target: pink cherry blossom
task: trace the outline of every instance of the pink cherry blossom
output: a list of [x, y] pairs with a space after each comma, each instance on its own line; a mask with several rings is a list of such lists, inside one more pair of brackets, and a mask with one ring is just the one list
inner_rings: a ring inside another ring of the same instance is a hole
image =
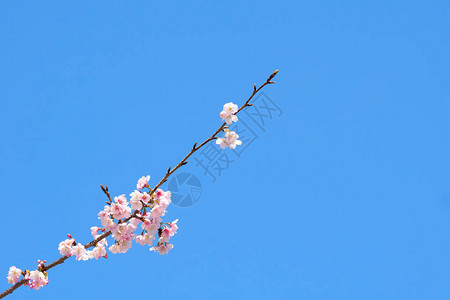
[[77, 260], [79, 261], [81, 260], [85, 261], [91, 258], [90, 255], [90, 253], [86, 251], [85, 247], [82, 244], [78, 243], [77, 245], [72, 247], [72, 255], [75, 255]]
[[137, 185], [137, 189], [140, 190], [146, 187], [149, 187], [148, 183], [150, 179], [150, 175], [146, 175], [148, 176], [144, 176], [139, 179]]
[[114, 197], [114, 201], [118, 204], [126, 206], [128, 205], [128, 202], [126, 198], [125, 194], [124, 194]]
[[164, 244], [158, 244], [157, 246], [153, 247], [150, 248], [150, 251], [154, 251], [162, 255], [167, 254], [173, 247], [173, 245], [168, 243]]
[[132, 246], [132, 240], [128, 241], [126, 241], [119, 244], [119, 246], [121, 253], [126, 253]]
[[160, 197], [162, 196], [165, 195], [165, 193], [162, 189], [158, 188], [156, 192], [156, 196], [158, 200], [159, 198]]
[[141, 225], [142, 229], [145, 230], [149, 231], [150, 227], [151, 229], [152, 224], [152, 220], [146, 218], [145, 220], [144, 218], [144, 222]]
[[105, 206], [103, 210], [98, 213], [98, 215], [103, 227], [107, 230], [113, 230], [116, 225], [112, 219], [111, 218], [111, 209], [109, 206]]
[[155, 235], [158, 230], [158, 229], [160, 226], [160, 222], [153, 220], [145, 219], [141, 226], [143, 230], [145, 230], [151, 235]]
[[150, 214], [152, 218], [152, 219], [156, 219], [159, 220], [161, 216], [164, 216], [166, 211], [165, 212], [165, 207], [161, 205], [155, 205], [152, 209]]
[[141, 245], [152, 245], [155, 238], [154, 236], [147, 233], [146, 234], [137, 236], [135, 241]]
[[[116, 239], [116, 240], [123, 241], [130, 241], [134, 239], [135, 235], [133, 232], [136, 230], [136, 226], [133, 224], [131, 223], [127, 223], [129, 224], [121, 224], [119, 225], [119, 229], [114, 236]], [[118, 236], [119, 234], [120, 236], [120, 237]]]
[[175, 220], [170, 223], [169, 222], [171, 232], [171, 236], [175, 235], [177, 233], [178, 227], [177, 225], [178, 219]]
[[115, 203], [111, 204], [111, 210], [112, 214], [115, 219], [120, 219], [129, 217], [131, 213], [131, 208], [126, 205], [123, 205], [119, 203]]
[[142, 192], [141, 199], [142, 201], [147, 204], [150, 200], [151, 198], [149, 194], [144, 192], [143, 194]]
[[113, 253], [114, 254], [119, 253], [119, 248], [118, 244], [115, 244], [109, 247], [109, 251]]
[[101, 214], [105, 216], [109, 216], [111, 214], [111, 210], [110, 206], [106, 205], [104, 206], [104, 210], [99, 213], [99, 215]]
[[170, 228], [166, 227], [161, 231], [160, 240], [159, 238], [159, 243], [168, 243], [171, 236], [171, 232]]
[[[99, 218], [101, 222], [103, 227], [107, 230], [109, 231], [113, 231], [117, 225], [114, 223], [113, 219], [111, 219], [109, 214], [105, 216], [100, 216]], [[101, 211], [100, 213], [102, 213]]]
[[117, 243], [115, 244], [110, 247], [109, 248], [110, 251], [115, 254], [118, 253], [124, 253], [128, 251], [131, 247], [132, 245], [131, 241], [127, 242], [123, 242]]
[[11, 266], [9, 270], [7, 278], [9, 283], [12, 284], [17, 283], [19, 279], [22, 274], [22, 270], [18, 268], [14, 267], [16, 266]]
[[35, 289], [36, 290], [40, 289], [43, 285], [44, 286], [48, 284], [48, 279], [46, 275], [43, 272], [39, 271], [31, 271], [28, 277], [31, 281], [30, 287]]
[[158, 201], [162, 198], [166, 198], [170, 199], [171, 197], [171, 192], [169, 191], [163, 191], [162, 189], [158, 188], [156, 192], [156, 200]]
[[72, 256], [72, 249], [73, 243], [76, 241], [73, 239], [66, 239], [59, 244], [58, 250], [59, 250], [61, 255], [69, 257]]
[[131, 213], [131, 209], [128, 205], [128, 201], [126, 199], [125, 195], [121, 195], [114, 198], [115, 202], [111, 204], [111, 208], [110, 209], [111, 213], [115, 219], [120, 219], [129, 217]]
[[106, 249], [105, 246], [97, 244], [97, 245], [93, 250], [92, 255], [93, 253], [93, 256], [96, 260], [102, 257], [106, 257], [107, 255]]
[[147, 193], [143, 193], [137, 190], [134, 191], [134, 192], [130, 194], [130, 199], [131, 209], [134, 210], [138, 210], [142, 209], [142, 203], [143, 201], [146, 205], [150, 199], [150, 197]]
[[[133, 218], [128, 222], [133, 225], [134, 225], [137, 230], [137, 227], [142, 221], [138, 218]], [[139, 214], [136, 216], [141, 217]]]
[[91, 234], [94, 238], [96, 236], [99, 230], [99, 227], [94, 226], [90, 228], [91, 232]]
[[239, 136], [239, 135], [234, 132], [227, 129], [225, 131], [225, 137], [223, 138], [219, 138], [216, 140], [216, 144], [219, 144], [222, 149], [224, 149], [227, 147], [229, 147], [231, 149], [235, 149], [236, 147], [236, 145], [242, 145], [242, 141], [238, 140]]
[[235, 104], [231, 102], [228, 102], [230, 103], [226, 103], [223, 107], [223, 110], [221, 111], [220, 116], [224, 122], [225, 122], [229, 125], [233, 123], [231, 122], [236, 122], [238, 121], [238, 117], [234, 114], [238, 111], [238, 106]]
[[167, 192], [165, 196], [160, 198], [159, 200], [159, 204], [162, 208], [167, 209], [167, 208], [171, 202], [170, 195], [171, 197], [170, 191], [167, 195]]

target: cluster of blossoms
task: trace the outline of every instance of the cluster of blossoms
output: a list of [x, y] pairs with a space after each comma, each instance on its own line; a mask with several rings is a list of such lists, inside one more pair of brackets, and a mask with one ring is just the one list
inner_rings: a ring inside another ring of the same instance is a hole
[[[79, 243], [69, 234], [67, 239], [61, 242], [57, 248], [63, 257], [75, 256], [76, 260], [98, 259], [102, 257], [107, 258], [108, 256], [106, 248], [108, 244], [106, 237], [100, 238], [104, 232], [110, 232], [115, 242], [108, 248], [111, 253], [126, 253], [132, 246], [133, 240], [139, 244], [151, 246], [149, 251], [154, 251], [162, 255], [166, 254], [174, 247], [169, 241], [172, 236], [176, 234], [178, 228], [176, 220], [170, 223], [164, 223], [162, 219], [171, 201], [171, 192], [160, 189], [150, 196], [151, 189], [148, 183], [150, 176], [146, 176], [139, 179], [136, 190], [130, 194], [129, 203], [125, 195], [119, 195], [105, 205], [104, 209], [98, 213], [98, 217], [103, 227], [91, 227], [91, 234], [96, 242], [93, 250], [88, 250], [83, 244]], [[27, 281], [24, 283], [32, 288], [37, 289], [48, 284], [47, 274], [44, 270], [46, 261], [38, 261], [38, 270], [34, 271], [22, 270], [12, 266], [9, 271], [7, 278], [9, 283], [16, 284], [22, 274]], [[134, 232], [139, 228], [143, 230], [139, 235]], [[104, 190], [110, 200], [109, 192]], [[153, 246], [155, 238], [158, 242]], [[144, 191], [145, 187], [149, 190]]]
[[[108, 248], [111, 253], [126, 253], [132, 246], [132, 242], [135, 241], [139, 244], [152, 246], [154, 241], [158, 236], [158, 242], [156, 246], [150, 248], [151, 251], [155, 251], [161, 254], [166, 254], [174, 247], [169, 242], [169, 238], [175, 234], [177, 229], [177, 220], [170, 223], [163, 223], [162, 218], [165, 214], [168, 206], [171, 202], [171, 193], [158, 189], [151, 197], [149, 192], [141, 191], [145, 188], [150, 188], [148, 182], [151, 176], [147, 176], [139, 179], [136, 190], [130, 194], [130, 201], [128, 202], [125, 195], [116, 196], [113, 202], [106, 206], [98, 215], [103, 228], [92, 227], [91, 232], [94, 238], [99, 238], [97, 234], [99, 230], [105, 231], [110, 231], [115, 241], [113, 245]], [[106, 242], [101, 245], [99, 241], [92, 254], [95, 258], [105, 256], [106, 252], [105, 248]], [[143, 230], [139, 235], [134, 232], [139, 228]], [[95, 252], [98, 247], [97, 256]], [[134, 210], [134, 216], [131, 215]], [[89, 257], [89, 251], [86, 251]]]
[[44, 268], [46, 261], [42, 261], [38, 260], [38, 269], [34, 271], [27, 270], [23, 271], [15, 266], [10, 267], [7, 278], [9, 283], [14, 284], [19, 281], [20, 276], [24, 276], [25, 281], [24, 285], [28, 285], [31, 288], [37, 290], [43, 286], [47, 285], [49, 281], [48, 278], [47, 273]]
[[[59, 245], [58, 249], [61, 255], [66, 257], [75, 256], [78, 261], [82, 260], [84, 261], [95, 258], [96, 259], [103, 257], [107, 258], [107, 255], [105, 246], [107, 246], [107, 242], [105, 238], [101, 239], [96, 245], [94, 249], [89, 251], [81, 243], [77, 243], [70, 235], [68, 235], [69, 239], [62, 241]], [[98, 238], [100, 235], [97, 234], [100, 228], [96, 227], [91, 227], [91, 232], [94, 239]]]
[[[109, 206], [107, 205], [98, 215], [104, 229], [111, 232], [115, 242], [109, 249], [112, 253], [126, 253], [132, 246], [133, 240], [142, 245], [147, 245], [152, 246], [154, 240], [158, 237], [158, 242], [156, 246], [149, 249], [155, 251], [161, 254], [166, 254], [174, 247], [169, 242], [169, 238], [175, 234], [177, 229], [177, 220], [170, 223], [163, 223], [162, 218], [165, 214], [168, 206], [171, 202], [171, 192], [166, 192], [161, 189], [157, 189], [156, 193], [150, 196], [150, 194], [141, 190], [149, 187], [148, 183], [150, 176], [140, 178], [136, 190], [130, 194], [130, 204], [124, 194], [114, 198], [114, 202]], [[126, 219], [130, 217], [133, 210], [137, 213], [127, 222], [121, 222], [121, 219]], [[143, 231], [138, 235], [134, 233], [140, 227]], [[116, 218], [119, 222], [113, 222]]]
[[[143, 176], [138, 180], [135, 191], [131, 193], [129, 202], [124, 194], [117, 196], [112, 201], [107, 188], [102, 188], [109, 200], [104, 208], [97, 215], [103, 227], [91, 227], [91, 233], [94, 239], [88, 247], [78, 242], [69, 234], [67, 239], [61, 242], [58, 247], [60, 254], [65, 258], [73, 256], [79, 261], [84, 261], [95, 258], [108, 257], [106, 249], [108, 245], [106, 238], [110, 233], [114, 239], [114, 243], [108, 248], [111, 253], [125, 253], [131, 248], [134, 240], [141, 245], [150, 245], [150, 251], [154, 251], [162, 255], [167, 254], [173, 247], [169, 239], [176, 234], [178, 228], [176, 220], [170, 223], [164, 223], [162, 219], [171, 200], [171, 193], [158, 188], [154, 194], [149, 185], [150, 176]], [[19, 282], [20, 276], [24, 277], [24, 284], [37, 289], [48, 284], [48, 278], [45, 265], [46, 261], [38, 261], [38, 269], [34, 271], [22, 270], [12, 266], [9, 270], [7, 278], [9, 283], [14, 284]], [[226, 135], [222, 138], [217, 138], [216, 142], [223, 149], [228, 148], [233, 149], [242, 144], [236, 132], [229, 130], [226, 125], [223, 130]], [[223, 121], [229, 125], [239, 120], [236, 114], [239, 110], [236, 104], [229, 102], [224, 105], [220, 115]], [[138, 228], [143, 229], [139, 235], [135, 233]], [[94, 250], [86, 250], [93, 245]], [[157, 243], [153, 246], [155, 239]], [[148, 191], [143, 191], [146, 187]]]
[[[239, 136], [237, 133], [228, 129], [224, 129], [225, 134], [225, 138], [219, 138], [216, 140], [216, 144], [220, 145], [221, 149], [224, 149], [228, 147], [231, 149], [235, 149], [237, 145], [241, 145], [242, 141], [238, 140]], [[235, 115], [238, 111], [238, 106], [231, 102], [224, 104], [223, 109], [220, 113], [220, 116], [224, 122], [229, 125], [233, 122], [237, 122], [239, 118]]]

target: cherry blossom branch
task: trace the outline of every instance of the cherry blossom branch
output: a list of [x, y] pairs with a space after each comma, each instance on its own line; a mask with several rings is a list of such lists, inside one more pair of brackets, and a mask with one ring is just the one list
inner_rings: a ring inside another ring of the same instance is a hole
[[[169, 168], [165, 175], [161, 180], [152, 190], [150, 194], [151, 195], [164, 183], [167, 181], [168, 177], [172, 174], [179, 168], [187, 163], [187, 159], [194, 153], [202, 147], [212, 140], [216, 139], [216, 135], [222, 131], [226, 127], [227, 123], [225, 121], [211, 136], [198, 146], [196, 142], [190, 151], [173, 169]], [[254, 86], [253, 92], [243, 106], [240, 107], [234, 115], [238, 113], [243, 109], [249, 106], [251, 106], [254, 104], [249, 104], [252, 98], [266, 85], [276, 83], [272, 80], [278, 72], [278, 70], [272, 73], [262, 85], [258, 88], [256, 88], [256, 83]]]
[[22, 279], [12, 286], [0, 294], [0, 299], [5, 297], [10, 294], [15, 290], [27, 282], [28, 281], [24, 278]]
[[[122, 224], [126, 224], [134, 218], [144, 223], [149, 215], [146, 212], [146, 208], [152, 209], [156, 206], [163, 206], [158, 203], [155, 205], [155, 193], [158, 192], [156, 198], [165, 196], [161, 190], [158, 190], [160, 186], [166, 182], [170, 175], [180, 168], [188, 163], [188, 158], [197, 151], [211, 141], [217, 139], [217, 144], [220, 144], [221, 148], [229, 147], [233, 149], [242, 142], [237, 140], [239, 136], [234, 132], [228, 130], [228, 125], [237, 120], [236, 114], [245, 108], [254, 105], [249, 103], [258, 92], [267, 85], [276, 83], [272, 80], [278, 72], [276, 69], [258, 89], [255, 84], [252, 93], [244, 104], [238, 109], [237, 105], [230, 102], [224, 106], [224, 111], [221, 112], [221, 116], [225, 121], [212, 135], [199, 145], [195, 143], [187, 155], [173, 168], [169, 168], [164, 176], [152, 190], [148, 184], [149, 176], [141, 178], [137, 185], [141, 184], [140, 190], [144, 187], [150, 188], [148, 193], [143, 193], [136, 191], [142, 195], [148, 195], [147, 203], [140, 199], [140, 203], [142, 203], [141, 209], [136, 209], [126, 217], [117, 217], [106, 207], [111, 215], [105, 213], [107, 217], [115, 218], [119, 221], [113, 226], [118, 226]], [[38, 281], [36, 289], [48, 283], [47, 275], [47, 271], [60, 264], [64, 263], [66, 259], [73, 255], [77, 255], [77, 260], [79, 260], [79, 254], [70, 253], [69, 255], [64, 255], [51, 263], [45, 265], [45, 262], [38, 261], [38, 271], [23, 271], [12, 266], [8, 275], [8, 281], [17, 282], [0, 294], [0, 299], [5, 297], [23, 285], [29, 285], [33, 288], [33, 284], [30, 284], [31, 280]], [[110, 236], [113, 232], [105, 228], [103, 233], [99, 235], [95, 235], [95, 238], [90, 242], [84, 245], [80, 244], [76, 245], [75, 240], [69, 235], [70, 240], [66, 240], [60, 244], [70, 249], [78, 247], [78, 251], [85, 251], [90, 248], [106, 242], [106, 237]], [[160, 226], [157, 231], [160, 241], [163, 240], [161, 247], [167, 247], [169, 236], [172, 236], [176, 231], [176, 221], [169, 223], [160, 223], [157, 220], [157, 224], [170, 225], [164, 229]], [[108, 190], [108, 186], [104, 187], [101, 184], [101, 188], [108, 198], [107, 205], [111, 206], [115, 205], [120, 206], [117, 204], [114, 205]], [[128, 205], [126, 199], [120, 196], [113, 199], [118, 203]], [[226, 132], [225, 138], [218, 138], [217, 135], [222, 131]], [[18, 280], [21, 275], [25, 276], [20, 280]], [[159, 254], [166, 254], [168, 249], [164, 249], [167, 251]], [[167, 233], [161, 233], [166, 229]], [[169, 198], [167, 205], [171, 202]], [[97, 229], [96, 233], [99, 229], [97, 227], [92, 227]], [[98, 255], [101, 257], [107, 255]], [[156, 218], [161, 219], [158, 215]], [[143, 232], [147, 231], [144, 228]], [[170, 192], [168, 197], [170, 198]]]

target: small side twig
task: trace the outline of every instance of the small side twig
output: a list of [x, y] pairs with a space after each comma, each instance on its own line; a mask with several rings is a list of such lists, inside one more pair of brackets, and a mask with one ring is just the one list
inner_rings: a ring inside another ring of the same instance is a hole
[[110, 205], [111, 203], [112, 205], [112, 202], [108, 187], [106, 184], [106, 188], [104, 187], [102, 186], [104, 185], [100, 185], [101, 188], [104, 193], [105, 193], [109, 200], [109, 204], [107, 201], [106, 203]]

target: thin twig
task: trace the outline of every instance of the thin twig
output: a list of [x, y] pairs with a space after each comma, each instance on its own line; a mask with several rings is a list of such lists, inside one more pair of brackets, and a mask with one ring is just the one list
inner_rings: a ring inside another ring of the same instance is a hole
[[[163, 178], [152, 190], [150, 193], [150, 197], [164, 182], [166, 182], [168, 177], [172, 174], [185, 163], [190, 156], [202, 147], [215, 138], [217, 134], [223, 130], [226, 125], [225, 121], [215, 133], [198, 146], [196, 146], [196, 142], [193, 147], [187, 155], [173, 168], [168, 170]], [[265, 82], [257, 89], [254, 88], [252, 93], [246, 102], [238, 110], [235, 114], [239, 113], [243, 109], [248, 106], [252, 106], [248, 104], [254, 96], [256, 94], [266, 85], [274, 83], [275, 82], [271, 81], [278, 72], [278, 70], [271, 74]]]

